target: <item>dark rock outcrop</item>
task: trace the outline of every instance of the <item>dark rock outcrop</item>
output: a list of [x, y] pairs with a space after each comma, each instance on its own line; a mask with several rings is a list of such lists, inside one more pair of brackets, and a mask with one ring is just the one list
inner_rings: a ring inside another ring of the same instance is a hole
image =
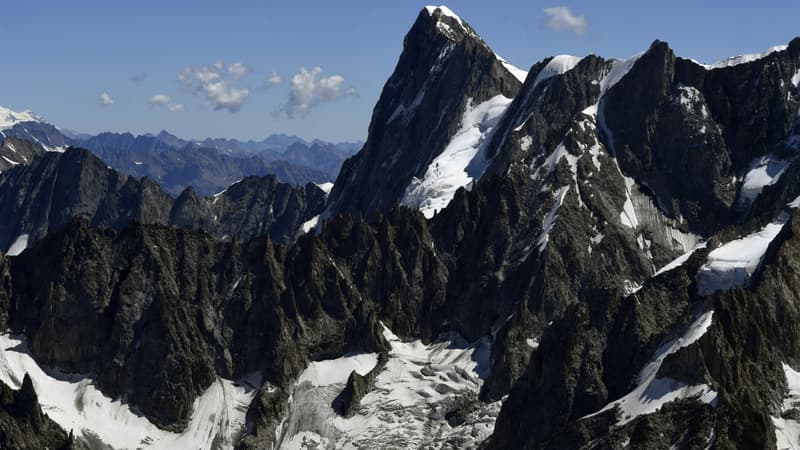
[[70, 149], [63, 153], [46, 153], [27, 166], [19, 166], [0, 174], [0, 249], [7, 249], [19, 235], [29, 234], [29, 246], [52, 230], [56, 230], [75, 217], [85, 218], [92, 226], [120, 230], [132, 221], [142, 223], [171, 225], [205, 230], [221, 239], [245, 239], [262, 234], [270, 234], [276, 241], [285, 242], [293, 239], [303, 223], [323, 211], [325, 204], [325, 193], [313, 184], [295, 187], [277, 182], [274, 176], [246, 178], [219, 195], [212, 197], [200, 197], [190, 187], [175, 200], [162, 190], [156, 182], [148, 178], [138, 179], [123, 175], [111, 169], [101, 160], [85, 150]]
[[384, 352], [379, 354], [376, 366], [365, 375], [360, 375], [356, 371], [352, 371], [349, 376], [344, 389], [334, 400], [332, 406], [336, 413], [346, 418], [352, 417], [358, 411], [362, 398], [373, 389], [376, 378], [384, 369], [388, 360], [388, 354]]

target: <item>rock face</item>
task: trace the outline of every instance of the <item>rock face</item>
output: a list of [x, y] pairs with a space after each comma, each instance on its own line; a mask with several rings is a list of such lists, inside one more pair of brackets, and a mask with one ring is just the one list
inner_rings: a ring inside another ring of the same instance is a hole
[[292, 238], [303, 223], [324, 210], [325, 193], [312, 183], [300, 188], [278, 183], [274, 176], [246, 178], [223, 193], [213, 197], [201, 197], [189, 188], [175, 200], [164, 192], [159, 185], [149, 178], [138, 179], [122, 175], [111, 169], [101, 160], [85, 150], [70, 149], [63, 153], [47, 153], [27, 166], [16, 167], [1, 174], [0, 179], [0, 248], [8, 249], [20, 235], [28, 235], [29, 245], [68, 222], [74, 217], [84, 218], [95, 227], [121, 229], [131, 222], [172, 225], [205, 230], [222, 239], [236, 238], [240, 239], [268, 233], [277, 241], [283, 242]]
[[367, 142], [359, 153], [345, 162], [331, 193], [331, 212], [353, 211], [368, 214], [376, 209], [385, 210], [397, 204], [414, 178], [422, 178], [428, 166], [443, 150], [461, 125], [463, 115], [468, 106], [482, 103], [498, 95], [514, 98], [520, 86], [520, 82], [501, 60], [475, 32], [471, 27], [447, 9], [430, 7], [422, 11], [404, 40], [404, 48], [394, 72], [386, 83], [372, 116]]
[[[448, 409], [419, 423], [461, 429], [483, 405], [503, 405], [485, 448], [767, 448], [799, 446], [800, 352], [800, 210], [797, 112], [800, 107], [800, 39], [768, 55], [726, 67], [708, 67], [676, 57], [665, 43], [656, 42], [641, 55], [625, 60], [559, 55], [534, 64], [522, 85], [467, 24], [445, 8], [425, 8], [406, 37], [404, 52], [376, 107], [366, 145], [345, 165], [328, 201], [316, 187], [292, 188], [270, 179], [246, 179], [216, 197], [205, 198], [188, 189], [174, 201], [150, 181], [123, 177], [84, 151], [47, 154], [28, 167], [13, 167], [0, 175], [0, 224], [8, 246], [17, 234], [28, 233], [39, 242], [15, 257], [0, 256], [0, 325], [25, 335], [38, 362], [73, 373], [92, 373], [105, 395], [124, 399], [161, 427], [178, 431], [188, 422], [194, 399], [218, 377], [233, 379], [258, 371], [264, 380], [248, 409], [248, 426], [239, 448], [269, 448], [286, 440], [283, 421], [300, 400], [292, 396], [294, 383], [309, 363], [357, 352], [382, 353], [403, 342], [385, 338], [384, 326], [401, 337], [435, 341], [444, 333], [457, 333], [469, 341], [492, 341], [487, 375], [470, 395], [446, 398]], [[395, 205], [455, 140], [477, 131], [470, 148], [482, 172], [459, 187], [430, 220], [414, 209]], [[338, 399], [322, 406], [339, 410], [338, 421], [356, 420], [376, 378], [385, 372], [380, 363], [365, 376], [353, 371]], [[503, 111], [472, 122], [469, 114], [498, 96], [507, 97]], [[297, 236], [299, 225], [328, 209], [318, 232]], [[426, 379], [446, 376], [426, 361], [412, 361]]]
[[630, 70], [629, 74], [613, 87], [604, 98], [603, 107], [605, 123], [610, 131], [610, 139], [623, 172], [632, 174], [642, 183], [649, 186], [671, 216], [685, 218], [694, 230], [707, 234], [720, 224], [731, 222], [731, 208], [737, 193], [736, 177], [748, 170], [753, 160], [771, 153], [784, 153], [796, 119], [799, 104], [796, 87], [787, 82], [798, 69], [799, 51], [793, 47], [753, 62], [722, 69], [705, 70], [692, 61], [676, 58], [665, 42], [655, 42]]

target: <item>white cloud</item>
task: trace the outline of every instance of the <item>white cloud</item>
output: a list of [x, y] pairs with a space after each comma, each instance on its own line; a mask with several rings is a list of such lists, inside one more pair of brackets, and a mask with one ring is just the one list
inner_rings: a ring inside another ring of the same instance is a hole
[[250, 90], [246, 87], [240, 87], [235, 84], [250, 70], [246, 66], [240, 63], [235, 63], [228, 66], [226, 75], [225, 70], [225, 63], [219, 61], [211, 65], [198, 67], [188, 66], [184, 68], [178, 78], [183, 84], [194, 91], [205, 94], [206, 103], [210, 105], [216, 110], [227, 110], [233, 113], [239, 112], [242, 106], [250, 94]]
[[265, 80], [265, 85], [269, 87], [269, 86], [273, 86], [281, 83], [282, 82], [282, 78], [278, 73], [273, 71], [271, 75]]
[[235, 80], [241, 79], [244, 75], [248, 73], [249, 69], [245, 65], [241, 63], [234, 63], [228, 66], [228, 72], [233, 75]]
[[166, 108], [170, 111], [175, 112], [181, 112], [185, 110], [184, 104], [178, 103], [174, 103], [171, 97], [167, 95], [162, 94], [158, 94], [151, 97], [149, 102], [152, 107]]
[[577, 16], [573, 14], [569, 7], [565, 6], [545, 8], [543, 11], [547, 17], [544, 22], [544, 26], [555, 31], [571, 31], [578, 35], [584, 34], [588, 28], [588, 23], [585, 16]]
[[341, 75], [334, 75], [327, 77], [321, 76], [323, 71], [321, 67], [315, 67], [309, 71], [304, 67], [291, 78], [291, 88], [287, 102], [282, 109], [290, 119], [297, 115], [303, 117], [308, 115], [314, 107], [348, 96], [358, 96], [353, 87], [343, 88], [345, 80]]
[[109, 94], [104, 92], [99, 96], [100, 105], [104, 107], [109, 106], [114, 104], [114, 100], [112, 98]]
[[151, 106], [160, 107], [164, 107], [170, 104], [171, 100], [171, 96], [160, 94], [159, 95], [155, 95], [150, 98], [149, 102]]

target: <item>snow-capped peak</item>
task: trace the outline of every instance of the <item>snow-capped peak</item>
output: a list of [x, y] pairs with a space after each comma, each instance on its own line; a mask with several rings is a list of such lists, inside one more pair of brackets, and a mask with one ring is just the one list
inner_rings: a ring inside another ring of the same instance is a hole
[[[450, 9], [446, 6], [443, 5], [439, 6], [425, 6], [424, 9], [429, 16], [433, 17], [438, 10], [440, 17], [449, 17], [459, 24], [463, 31], [469, 35], [477, 38], [482, 41], [478, 35], [457, 15]], [[527, 72], [513, 65], [495, 53], [497, 59], [509, 73], [519, 80], [523, 84], [527, 76]], [[438, 29], [449, 36], [453, 36], [451, 28], [445, 23], [438, 21], [436, 24]]]
[[450, 9], [446, 6], [442, 5], [436, 6], [429, 5], [424, 8], [429, 15], [433, 16], [436, 11], [439, 10], [441, 14], [452, 18], [456, 20], [463, 25], [463, 20]]
[[42, 119], [29, 110], [21, 112], [16, 112], [0, 106], [0, 130], [3, 130], [11, 128], [19, 123], [26, 122], [40, 122]]
[[436, 25], [438, 30], [446, 35], [453, 37], [453, 31], [448, 24], [440, 20], [443, 17], [447, 17], [451, 19], [460, 27], [463, 32], [470, 36], [472, 36], [482, 41], [480, 38], [462, 19], [446, 6], [442, 5], [443, 6], [426, 6], [424, 9], [427, 14], [436, 19]]

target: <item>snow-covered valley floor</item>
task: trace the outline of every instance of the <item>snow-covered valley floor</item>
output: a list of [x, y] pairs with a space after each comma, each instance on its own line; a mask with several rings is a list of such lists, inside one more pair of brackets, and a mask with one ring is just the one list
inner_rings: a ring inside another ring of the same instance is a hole
[[479, 404], [467, 414], [465, 422], [452, 427], [444, 416], [459, 402], [475, 398], [488, 371], [490, 345], [487, 338], [471, 344], [456, 336], [448, 336], [428, 346], [419, 341], [403, 342], [386, 328], [383, 333], [391, 345], [388, 363], [378, 376], [373, 389], [362, 399], [360, 411], [350, 419], [337, 416], [330, 405], [342, 390], [351, 371], [366, 374], [376, 365], [376, 354], [350, 355], [333, 360], [312, 363], [300, 377], [294, 388], [289, 413], [280, 430], [280, 449], [315, 448], [353, 449], [358, 448], [474, 448], [491, 434], [502, 403]]

